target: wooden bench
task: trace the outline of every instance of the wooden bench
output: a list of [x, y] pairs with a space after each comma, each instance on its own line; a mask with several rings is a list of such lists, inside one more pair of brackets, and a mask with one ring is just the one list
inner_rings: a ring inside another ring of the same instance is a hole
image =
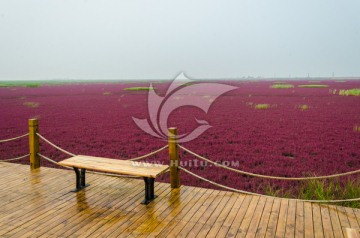
[[156, 177], [161, 174], [168, 170], [169, 166], [132, 161], [111, 159], [107, 158], [78, 155], [64, 160], [58, 163], [61, 165], [73, 167], [76, 174], [76, 189], [71, 191], [77, 192], [90, 185], [85, 183], [85, 177], [86, 169], [97, 171], [136, 176], [143, 177], [145, 184], [145, 199], [141, 204], [147, 204], [153, 200], [157, 197], [154, 193], [154, 182]]

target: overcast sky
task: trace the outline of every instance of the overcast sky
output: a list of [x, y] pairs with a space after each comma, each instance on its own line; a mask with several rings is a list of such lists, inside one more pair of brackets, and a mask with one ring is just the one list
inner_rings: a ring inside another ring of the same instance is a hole
[[335, 76], [360, 76], [360, 0], [236, 0], [232, 1], [196, 0], [173, 1], [167, 0], [34, 0], [0, 0], [0, 80], [25, 79], [62, 79], [66, 78], [87, 79], [137, 79], [141, 78], [162, 79], [171, 79], [183, 70], [192, 78], [229, 78], [249, 76], [277, 77], [330, 76], [335, 72]]

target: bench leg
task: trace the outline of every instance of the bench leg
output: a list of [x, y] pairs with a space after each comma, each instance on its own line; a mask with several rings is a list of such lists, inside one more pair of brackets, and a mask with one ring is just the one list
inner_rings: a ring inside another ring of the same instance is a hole
[[140, 203], [143, 204], [148, 204], [157, 197], [154, 193], [154, 183], [155, 179], [153, 178], [144, 177], [145, 187], [145, 200]]
[[88, 186], [90, 185], [88, 184], [86, 184], [85, 179], [86, 169], [79, 169], [75, 167], [72, 169], [74, 169], [76, 176], [76, 189], [72, 190], [72, 192], [77, 192], [83, 189]]

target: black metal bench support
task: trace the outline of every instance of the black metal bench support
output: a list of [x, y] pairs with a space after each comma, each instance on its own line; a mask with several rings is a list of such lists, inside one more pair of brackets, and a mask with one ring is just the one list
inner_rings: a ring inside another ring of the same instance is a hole
[[76, 176], [76, 189], [72, 190], [72, 192], [77, 192], [81, 190], [90, 185], [91, 184], [86, 184], [85, 179], [86, 169], [79, 169], [75, 167], [72, 168], [74, 169]]
[[144, 177], [145, 187], [145, 200], [142, 201], [141, 204], [145, 204], [146, 205], [148, 204], [157, 197], [154, 193], [154, 183], [155, 179], [153, 178]]
[[[140, 203], [147, 205], [157, 197], [154, 193], [154, 186], [155, 178], [152, 178], [144, 177], [145, 187], [145, 199]], [[76, 188], [71, 192], [77, 192], [89, 186], [89, 184], [86, 184], [86, 169], [81, 169], [74, 167], [72, 168], [74, 169], [76, 176]]]

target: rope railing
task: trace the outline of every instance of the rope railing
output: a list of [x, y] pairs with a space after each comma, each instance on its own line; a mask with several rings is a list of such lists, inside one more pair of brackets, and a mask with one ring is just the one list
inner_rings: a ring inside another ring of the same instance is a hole
[[41, 157], [41, 158], [46, 160], [50, 162], [59, 166], [64, 167], [68, 169], [72, 169], [71, 167], [67, 166], [61, 165], [56, 161], [49, 158], [39, 153], [38, 152], [38, 156]]
[[[40, 138], [50, 145], [59, 150], [71, 156], [76, 156], [76, 155], [66, 150], [65, 150], [58, 146], [53, 143], [40, 134], [38, 133], [36, 133], [39, 138]], [[165, 146], [160, 148], [154, 151], [144, 155], [137, 157], [129, 159], [127, 160], [131, 161], [134, 161], [143, 159], [149, 157], [162, 151], [168, 147], [168, 145]], [[91, 171], [87, 171], [90, 173], [104, 175], [119, 177], [132, 178], [138, 178], [138, 176], [124, 175], [108, 173], [99, 172]], [[57, 162], [39, 153], [38, 152], [38, 156], [50, 162], [59, 166], [66, 167], [64, 168], [73, 169], [70, 167], [61, 165]]]
[[18, 160], [28, 157], [30, 154], [28, 154], [18, 157], [4, 160], [0, 160], [0, 162], [6, 162]]
[[[92, 171], [87, 171], [90, 173], [95, 174], [112, 176], [117, 177], [136, 178], [140, 177], [138, 176], [124, 175], [109, 173], [100, 172]], [[157, 150], [142, 156], [130, 159], [128, 160], [132, 161], [139, 160], [148, 157], [157, 153], [167, 148], [168, 147], [167, 145]], [[72, 169], [71, 167], [62, 165], [58, 163], [58, 162], [47, 157], [39, 153], [38, 152], [38, 156], [50, 162], [59, 166], [64, 167], [68, 169]], [[56, 147], [57, 148], [63, 150], [55, 145]], [[46, 139], [42, 137], [42, 139]], [[69, 151], [68, 153], [70, 153]], [[75, 156], [74, 154], [73, 156]]]
[[265, 175], [253, 173], [248, 172], [232, 168], [213, 161], [197, 154], [186, 148], [180, 145], [178, 145], [178, 147], [192, 155], [198, 158], [208, 162], [222, 168], [238, 173], [250, 176], [269, 179], [288, 180], [293, 180], [291, 181], [298, 180], [307, 180], [322, 179], [326, 179], [333, 178], [355, 174], [360, 173], [360, 169], [358, 170], [342, 173], [330, 175], [323, 176], [305, 177], [284, 177]]
[[[137, 157], [129, 159], [127, 160], [133, 161], [140, 160], [149, 157], [162, 151], [168, 147], [168, 145], [166, 145], [154, 151], [144, 155]], [[37, 134], [38, 136], [47, 143], [57, 149], [71, 156], [76, 156], [76, 155], [70, 152], [65, 150], [58, 146], [53, 143], [40, 134], [38, 132]]]
[[20, 139], [29, 135], [29, 133], [26, 134], [12, 138], [0, 140], [0, 144], [1, 143], [12, 141], [19, 139]]
[[76, 155], [72, 153], [61, 148], [48, 140], [40, 134], [38, 133], [36, 133], [39, 138], [40, 138], [50, 145], [66, 154], [70, 155], [71, 156], [76, 156]]
[[[172, 162], [179, 163], [179, 157], [177, 147], [190, 154], [200, 159], [219, 167], [241, 174], [260, 178], [284, 180], [305, 180], [324, 179], [333, 178], [360, 173], [360, 169], [354, 171], [324, 176], [302, 177], [286, 177], [263, 175], [244, 171], [229, 167], [213, 161], [198, 154], [178, 144], [177, 141], [169, 140], [169, 144], [149, 153], [138, 157], [128, 159], [126, 160], [133, 161], [140, 160], [149, 157], [169, 148], [169, 155]], [[58, 162], [40, 153], [34, 155], [33, 151], [39, 151], [39, 147], [38, 140], [36, 140], [36, 136], [54, 148], [72, 157], [76, 155], [60, 147], [47, 139], [38, 132], [38, 121], [35, 119], [29, 119], [29, 133], [9, 139], [0, 140], [0, 143], [16, 140], [30, 135], [30, 154], [25, 155], [18, 157], [4, 160], [0, 160], [0, 162], [19, 160], [24, 158], [30, 156], [30, 161], [34, 160], [37, 161], [36, 166], [34, 166], [30, 163], [32, 169], [39, 168], [39, 158], [43, 159], [49, 162], [68, 169], [74, 169], [71, 167], [62, 165]], [[220, 184], [205, 178], [190, 171], [178, 165], [169, 167], [170, 171], [171, 188], [177, 188], [180, 186], [179, 179], [179, 171], [181, 170], [190, 175], [218, 187], [231, 191], [244, 194], [271, 198], [286, 199], [289, 199], [261, 194], [237, 189]], [[330, 203], [351, 202], [360, 201], [360, 198], [336, 200], [307, 200], [291, 198], [289, 200], [318, 203]], [[119, 177], [132, 178], [138, 178], [138, 176], [124, 175], [92, 171], [90, 169], [89, 173]], [[177, 128], [169, 128], [169, 133], [176, 137], [177, 135]]]
[[320, 203], [332, 203], [349, 202], [360, 201], [360, 198], [347, 199], [337, 200], [307, 200], [292, 198], [284, 198], [266, 195], [250, 192], [242, 190], [229, 187], [215, 182], [207, 179], [196, 174], [191, 172], [188, 170], [180, 166], [179, 169], [190, 175], [191, 175], [205, 182], [207, 182], [218, 187], [220, 187], [234, 192], [241, 193], [249, 195], [260, 196], [270, 198], [274, 198], [292, 200], [305, 202]]
[[144, 155], [137, 157], [129, 159], [127, 160], [134, 161], [139, 160], [149, 157], [158, 153], [162, 151], [168, 147], [168, 145], [163, 146], [165, 147], [159, 148], [159, 149]]

